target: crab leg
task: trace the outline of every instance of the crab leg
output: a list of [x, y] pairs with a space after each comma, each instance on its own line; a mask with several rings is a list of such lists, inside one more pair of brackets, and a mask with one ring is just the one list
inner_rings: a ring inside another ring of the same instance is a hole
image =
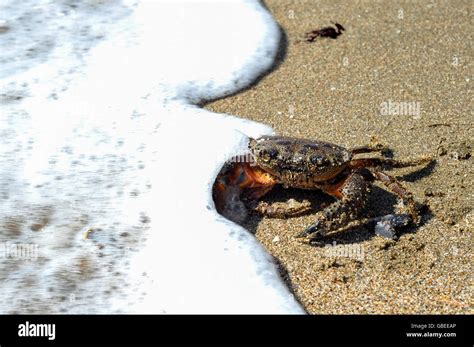
[[264, 216], [271, 218], [285, 218], [298, 216], [303, 214], [311, 210], [311, 203], [306, 200], [299, 202], [294, 199], [290, 199], [286, 202], [276, 202], [272, 204], [261, 201], [254, 207], [254, 210]]
[[387, 188], [401, 198], [404, 204], [408, 207], [408, 211], [411, 216], [414, 223], [418, 225], [420, 218], [417, 211], [415, 202], [411, 193], [406, 190], [395, 178], [385, 173], [380, 171], [375, 171], [377, 172], [372, 172], [373, 176], [379, 181], [383, 183]]
[[367, 180], [363, 172], [367, 170], [358, 169], [349, 175], [336, 184], [320, 187], [323, 191], [340, 199], [323, 210], [318, 220], [296, 236], [302, 237], [316, 232], [318, 237], [326, 235], [330, 231], [336, 230], [342, 226], [347, 225], [350, 221], [355, 220], [366, 204], [370, 192], [371, 184], [370, 180]]
[[351, 149], [350, 151], [353, 155], [357, 154], [368, 153], [377, 152], [381, 152], [387, 149], [386, 147], [381, 144], [375, 144], [371, 145], [359, 146]]
[[[388, 158], [368, 158], [354, 159], [350, 162], [349, 167], [352, 168], [375, 167], [383, 166], [385, 165], [389, 167], [397, 168], [401, 168], [405, 167], [414, 166], [431, 161], [432, 157], [424, 156], [419, 158], [411, 160], [405, 161], [396, 160]], [[362, 151], [357, 153], [363, 153]]]
[[[339, 199], [323, 211], [321, 217], [304, 231], [296, 236], [302, 237], [317, 232], [317, 236], [312, 239], [316, 240], [320, 237], [325, 236], [328, 232], [336, 230], [355, 220], [358, 214], [364, 208], [370, 189], [370, 182], [373, 178], [379, 181], [403, 200], [404, 204], [408, 209], [409, 217], [413, 223], [418, 224], [420, 218], [417, 211], [415, 202], [411, 193], [406, 190], [395, 178], [381, 171], [370, 172], [371, 179], [362, 173], [368, 173], [368, 171], [362, 169], [358, 169], [345, 180], [334, 185], [321, 188], [327, 193]], [[400, 221], [406, 222], [407, 215], [399, 214], [368, 219], [363, 222], [356, 224], [363, 224], [379, 222], [383, 220], [394, 228]]]

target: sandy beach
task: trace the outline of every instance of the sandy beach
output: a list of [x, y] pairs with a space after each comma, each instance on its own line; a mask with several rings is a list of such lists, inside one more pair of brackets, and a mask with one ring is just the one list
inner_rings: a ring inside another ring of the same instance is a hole
[[[473, 133], [472, 96], [472, 28], [470, 14], [473, 4], [468, 0], [448, 2], [416, 1], [412, 2], [340, 1], [287, 1], [267, 0], [265, 4], [284, 32], [280, 55], [274, 69], [251, 87], [240, 93], [205, 105], [211, 111], [226, 113], [270, 125], [281, 135], [323, 140], [349, 147], [367, 144], [373, 137], [392, 148], [395, 158], [413, 158], [423, 155], [433, 155], [436, 160], [435, 164], [391, 171], [415, 197], [417, 201], [426, 203], [422, 226], [408, 228], [395, 240], [386, 240], [365, 226], [329, 237], [327, 241], [333, 248], [312, 246], [294, 235], [313, 222], [320, 203], [331, 201], [321, 193], [278, 188], [263, 198], [267, 201], [285, 201], [292, 197], [297, 199], [308, 198], [313, 202], [314, 213], [300, 217], [281, 220], [260, 217], [254, 213], [244, 224], [280, 263], [282, 273], [290, 287], [309, 313], [320, 314], [343, 314], [358, 313], [381, 314], [420, 314], [473, 313], [472, 243], [473, 206], [472, 143]], [[381, 188], [374, 188], [368, 209], [377, 214], [392, 212], [396, 198]], [[340, 23], [346, 30], [336, 39], [325, 38], [309, 43], [302, 41], [306, 32], [329, 26], [333, 22]], [[411, 102], [414, 107], [406, 114], [388, 106]], [[335, 246], [353, 253], [335, 252]]]

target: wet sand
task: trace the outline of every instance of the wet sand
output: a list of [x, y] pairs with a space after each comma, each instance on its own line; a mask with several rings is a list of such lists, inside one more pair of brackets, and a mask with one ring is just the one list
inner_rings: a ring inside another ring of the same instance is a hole
[[[391, 174], [400, 179], [417, 201], [426, 203], [422, 226], [405, 229], [396, 240], [388, 240], [374, 234], [373, 229], [360, 227], [330, 236], [326, 241], [331, 247], [312, 246], [294, 235], [313, 222], [319, 206], [332, 200], [319, 193], [278, 188], [264, 197], [264, 201], [285, 201], [292, 197], [311, 200], [315, 209], [312, 214], [290, 219], [271, 219], [252, 214], [244, 224], [281, 264], [282, 274], [308, 312], [323, 314], [375, 313], [473, 313], [472, 230], [474, 215], [472, 210], [473, 186], [472, 162], [473, 114], [471, 44], [473, 40], [469, 14], [472, 8], [470, 0], [449, 2], [301, 1], [296, 2], [271, 0], [265, 3], [283, 29], [284, 37], [280, 58], [273, 70], [252, 87], [238, 94], [207, 104], [209, 110], [231, 114], [271, 125], [278, 134], [329, 141], [348, 147], [368, 144], [373, 136], [391, 148], [395, 158], [413, 158], [423, 155], [433, 155], [437, 161], [432, 165], [392, 170]], [[371, 195], [367, 213], [382, 214], [393, 212], [396, 197], [377, 186]], [[306, 32], [331, 25], [331, 21], [342, 24], [346, 30], [336, 39], [316, 39], [312, 44], [302, 41]]]

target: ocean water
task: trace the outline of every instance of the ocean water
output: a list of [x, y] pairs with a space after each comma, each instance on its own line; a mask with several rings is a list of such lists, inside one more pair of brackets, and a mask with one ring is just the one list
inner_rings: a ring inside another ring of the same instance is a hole
[[305, 312], [281, 279], [273, 259], [250, 233], [217, 213], [210, 195], [214, 179], [225, 161], [246, 149], [248, 138], [274, 132], [270, 127], [229, 115], [212, 113], [199, 107], [199, 103], [234, 93], [247, 86], [272, 66], [279, 44], [279, 29], [269, 13], [258, 1], [25, 1], [20, 3], [9, 0], [0, 3], [0, 200], [0, 313], [301, 313]]

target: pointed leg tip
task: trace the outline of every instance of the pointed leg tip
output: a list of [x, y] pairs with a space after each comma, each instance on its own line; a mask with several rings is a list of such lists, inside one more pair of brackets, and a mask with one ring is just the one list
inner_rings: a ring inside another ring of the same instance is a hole
[[325, 245], [324, 244], [321, 238], [317, 237], [314, 237], [309, 240], [309, 244], [312, 246], [317, 246], [321, 247]]
[[297, 234], [297, 235], [295, 236], [300, 238], [308, 236], [308, 235], [313, 233], [317, 231], [318, 227], [318, 225], [316, 224], [314, 224], [308, 227], [303, 231]]
[[302, 238], [307, 236], [308, 234], [305, 229], [304, 231], [300, 232], [295, 235], [296, 238]]

